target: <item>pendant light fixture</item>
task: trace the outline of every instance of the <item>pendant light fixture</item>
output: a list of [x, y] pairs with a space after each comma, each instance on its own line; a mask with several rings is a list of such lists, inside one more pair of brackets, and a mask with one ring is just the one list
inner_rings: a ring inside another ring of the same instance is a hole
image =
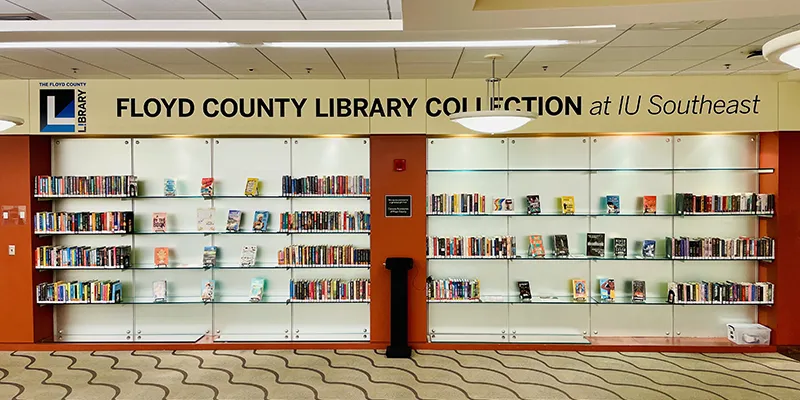
[[495, 103], [494, 99], [500, 97], [500, 84], [501, 78], [497, 78], [495, 65], [497, 59], [501, 59], [503, 56], [499, 54], [489, 54], [483, 57], [491, 60], [492, 66], [492, 77], [486, 79], [487, 87], [487, 98], [488, 106], [486, 111], [471, 111], [455, 113], [450, 115], [451, 121], [455, 122], [473, 131], [484, 133], [502, 133], [518, 129], [535, 118], [534, 114], [526, 111], [518, 110], [507, 110], [500, 108], [495, 108]]
[[21, 125], [24, 123], [24, 119], [16, 117], [0, 115], [0, 132], [7, 130], [13, 127]]
[[778, 37], [767, 42], [762, 49], [764, 57], [770, 61], [783, 63], [794, 68], [800, 68], [800, 31], [796, 31]]

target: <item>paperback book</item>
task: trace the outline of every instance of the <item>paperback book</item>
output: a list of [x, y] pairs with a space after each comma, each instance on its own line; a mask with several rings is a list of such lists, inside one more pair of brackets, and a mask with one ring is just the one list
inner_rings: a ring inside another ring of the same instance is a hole
[[573, 279], [572, 282], [573, 299], [579, 301], [587, 301], [587, 292], [586, 281], [582, 279]]
[[620, 214], [620, 195], [606, 195], [606, 204], [607, 214]]
[[166, 232], [167, 226], [167, 214], [164, 212], [157, 212], [152, 214], [152, 228], [154, 232]]
[[165, 178], [164, 183], [164, 196], [167, 197], [175, 197], [176, 195], [176, 183], [175, 179], [169, 178]]
[[203, 268], [211, 268], [216, 266], [217, 256], [217, 246], [205, 246], [203, 253]]
[[564, 214], [574, 214], [575, 212], [575, 203], [574, 196], [562, 196], [561, 198], [562, 212]]
[[537, 258], [545, 258], [545, 249], [543, 244], [543, 240], [541, 235], [533, 235], [529, 237], [529, 256]]
[[156, 267], [167, 267], [169, 264], [169, 248], [165, 247], [156, 247], [154, 250], [154, 263]]
[[250, 302], [260, 302], [263, 296], [265, 284], [265, 280], [262, 278], [251, 278], [250, 298]]
[[213, 197], [214, 193], [214, 178], [210, 177], [205, 177], [207, 178], [202, 178], [201, 183], [201, 197], [208, 198]]
[[541, 214], [541, 207], [539, 195], [526, 195], [527, 205], [527, 214], [530, 215]]
[[523, 301], [530, 301], [532, 297], [529, 281], [518, 281], [517, 284], [519, 291], [520, 300]]
[[215, 292], [215, 280], [205, 280], [203, 284], [201, 291], [201, 300], [205, 303], [210, 302], [214, 300]]
[[244, 245], [242, 249], [240, 260], [240, 265], [244, 267], [251, 267], [255, 265], [257, 252], [257, 245]]
[[627, 258], [627, 238], [613, 238], [614, 248], [614, 256], [617, 258]]
[[639, 280], [633, 280], [632, 283], [632, 291], [631, 289], [632, 297], [632, 302], [646, 302], [646, 286], [645, 281]]
[[229, 210], [227, 219], [226, 228], [227, 232], [238, 232], [239, 230], [242, 214], [241, 210]]
[[197, 211], [197, 227], [198, 231], [204, 231], [211, 232], [215, 231], [215, 208], [198, 208]]
[[657, 204], [657, 197], [655, 196], [644, 196], [643, 199], [643, 206], [644, 214], [656, 214]]
[[153, 288], [152, 286], [153, 294], [153, 301], [157, 303], [166, 302], [167, 294], [167, 282], [164, 280], [160, 280], [158, 281], [153, 281]]
[[655, 256], [656, 241], [654, 240], [644, 240], [643, 245], [642, 252], [642, 256], [645, 258], [654, 258]]
[[253, 219], [253, 232], [266, 232], [269, 221], [270, 212], [266, 211], [255, 211]]
[[587, 257], [599, 257], [601, 258], [605, 257], [605, 233], [587, 233], [587, 244], [586, 253]]
[[605, 278], [599, 280], [600, 288], [600, 293], [601, 301], [615, 301], [615, 283], [614, 279]]
[[557, 257], [565, 257], [563, 258], [569, 257], [569, 250], [568, 239], [567, 235], [554, 235], [554, 255]]
[[244, 195], [250, 197], [255, 197], [259, 195], [259, 182], [258, 178], [247, 178], [246, 185], [244, 191]]
[[514, 206], [513, 199], [509, 198], [495, 198], [493, 202], [493, 211], [498, 212], [510, 212], [514, 211]]

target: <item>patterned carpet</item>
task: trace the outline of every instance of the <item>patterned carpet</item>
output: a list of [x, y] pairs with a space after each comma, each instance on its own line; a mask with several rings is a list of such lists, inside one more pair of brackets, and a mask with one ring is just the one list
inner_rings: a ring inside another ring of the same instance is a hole
[[255, 351], [95, 352], [91, 353], [71, 352], [37, 353], [29, 352], [0, 353], [0, 399], [141, 400], [159, 399], [182, 400], [220, 399], [449, 399], [608, 399], [677, 400], [800, 399], [800, 363], [778, 354], [705, 354], [478, 351], [419, 351], [409, 360], [390, 360], [378, 352], [363, 350], [318, 351], [314, 350], [281, 351]]

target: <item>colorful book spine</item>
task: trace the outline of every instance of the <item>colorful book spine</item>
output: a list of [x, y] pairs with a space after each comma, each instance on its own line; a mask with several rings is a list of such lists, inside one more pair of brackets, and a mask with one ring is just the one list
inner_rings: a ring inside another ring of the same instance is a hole
[[370, 192], [370, 179], [361, 175], [351, 176], [338, 175], [330, 176], [310, 176], [295, 178], [287, 175], [282, 177], [282, 194], [290, 196], [331, 196], [368, 195]]
[[717, 259], [770, 260], [775, 258], [775, 244], [774, 239], [768, 237], [756, 238], [689, 238], [685, 237], [675, 238], [668, 237], [666, 243], [667, 257], [675, 259]]
[[329, 231], [355, 231], [368, 232], [370, 229], [370, 214], [362, 211], [353, 212], [341, 211], [302, 211], [293, 213], [286, 212], [280, 214], [280, 231], [285, 232], [306, 232]]
[[438, 300], [453, 301], [457, 300], [474, 301], [480, 299], [480, 281], [476, 279], [465, 279], [450, 278], [446, 279], [428, 280], [428, 300]]
[[34, 221], [35, 233], [73, 233], [88, 232], [111, 233], [129, 233], [133, 232], [133, 211], [109, 211], [107, 212], [39, 212], [35, 214]]
[[84, 268], [93, 267], [104, 268], [109, 267], [122, 268], [126, 268], [130, 267], [132, 250], [131, 246], [113, 246], [105, 247], [73, 246], [68, 247], [58, 246], [40, 246], [35, 251], [35, 264], [37, 268], [79, 267]]
[[304, 302], [345, 302], [350, 301], [365, 302], [370, 300], [371, 292], [371, 284], [369, 279], [357, 279], [353, 280], [333, 279], [321, 280], [290, 280], [289, 285], [289, 292], [291, 301]]
[[428, 197], [428, 213], [437, 214], [486, 214], [486, 196], [478, 193], [460, 193], [458, 194], [433, 194]]
[[122, 284], [118, 281], [101, 281], [94, 280], [90, 281], [75, 281], [69, 282], [59, 281], [52, 283], [42, 283], [36, 286], [36, 297], [38, 303], [118, 303], [122, 301], [122, 293], [121, 295]]
[[775, 209], [775, 194], [766, 194], [748, 193], [725, 195], [698, 195], [691, 193], [676, 193], [675, 198], [675, 208], [677, 214], [686, 215], [699, 214], [732, 213], [763, 215], [770, 215], [774, 213]]
[[713, 282], [704, 281], [700, 282], [673, 282], [668, 285], [674, 292], [669, 298], [677, 304], [772, 304], [774, 300], [774, 284], [767, 282], [734, 282], [730, 281], [722, 282]]
[[447, 258], [451, 257], [478, 258], [512, 258], [516, 257], [516, 237], [510, 236], [482, 237], [435, 237], [427, 236], [427, 256], [431, 258]]
[[278, 265], [328, 266], [370, 265], [370, 250], [356, 248], [351, 245], [341, 245], [337, 246], [329, 245], [293, 245], [278, 251]]
[[34, 182], [34, 195], [38, 197], [137, 197], [138, 187], [137, 176], [127, 176], [36, 176]]

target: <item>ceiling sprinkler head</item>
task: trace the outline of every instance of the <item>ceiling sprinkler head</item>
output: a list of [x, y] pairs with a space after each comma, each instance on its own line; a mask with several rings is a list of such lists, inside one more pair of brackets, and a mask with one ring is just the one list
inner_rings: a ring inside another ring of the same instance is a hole
[[305, 69], [308, 75], [309, 74], [312, 72], [313, 68], [308, 67], [306, 68]]

